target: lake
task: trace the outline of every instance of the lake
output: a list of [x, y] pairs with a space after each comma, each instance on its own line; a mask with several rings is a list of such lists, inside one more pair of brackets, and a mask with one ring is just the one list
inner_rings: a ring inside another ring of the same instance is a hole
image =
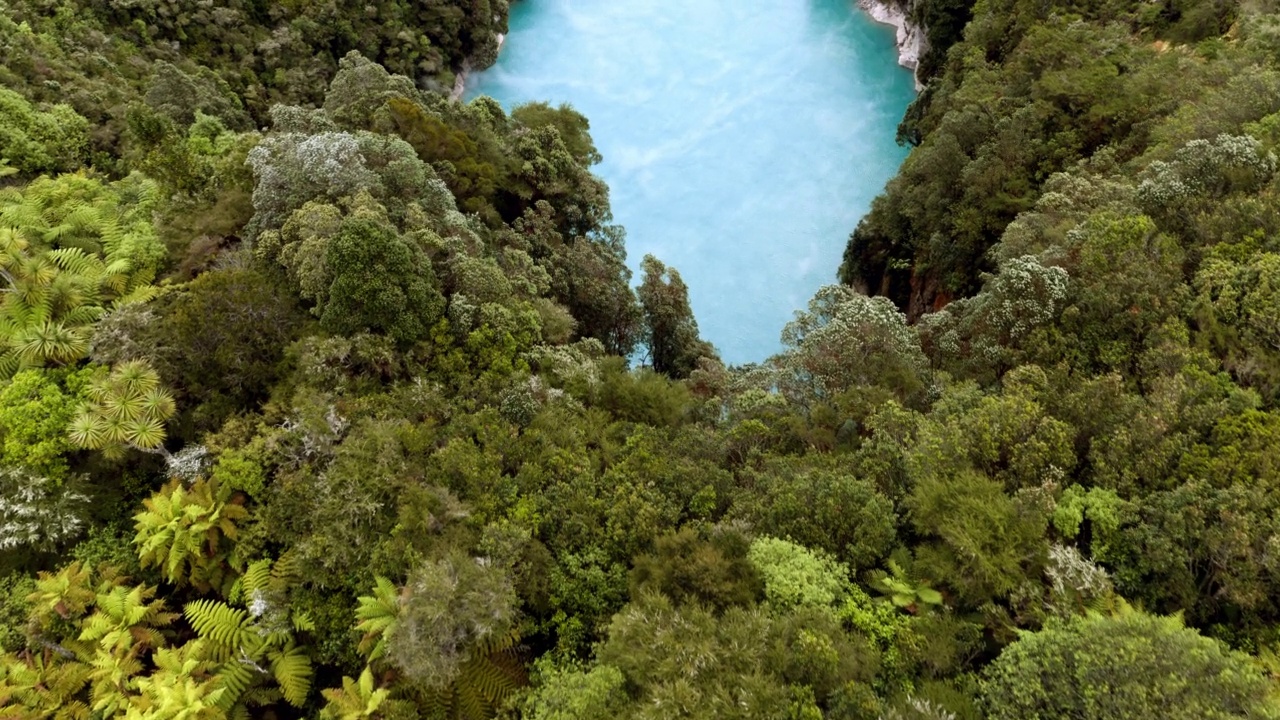
[[533, 100], [570, 104], [590, 119], [592, 136], [604, 160], [592, 170], [609, 184], [615, 221], [627, 228], [628, 263], [635, 271], [648, 253], [677, 269], [690, 288], [690, 299], [703, 337], [713, 342], [727, 363], [759, 362], [780, 349], [780, 329], [822, 284], [833, 282], [848, 235], [908, 152], [894, 143], [896, 127], [915, 90], [911, 72], [898, 66], [893, 29], [873, 22], [849, 0], [519, 0], [511, 8], [510, 30], [496, 66], [468, 78], [467, 98], [488, 94], [507, 107]]

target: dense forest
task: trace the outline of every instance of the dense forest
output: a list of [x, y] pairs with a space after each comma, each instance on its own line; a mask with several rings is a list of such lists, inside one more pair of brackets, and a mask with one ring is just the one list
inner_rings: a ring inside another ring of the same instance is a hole
[[493, 62], [508, 13], [506, 0], [373, 0], [361, 7], [326, 1], [0, 0], [0, 718], [20, 720], [291, 718], [338, 720], [712, 718], [811, 720], [1091, 720], [1280, 718], [1280, 15], [1270, 0], [914, 0], [907, 9], [931, 41], [919, 70], [928, 83], [899, 128], [913, 152], [851, 237], [838, 284], [824, 287], [781, 333], [785, 351], [761, 364], [726, 368], [699, 334], [679, 272], [647, 256], [635, 288], [586, 119], [571, 108], [449, 99], [459, 73]]

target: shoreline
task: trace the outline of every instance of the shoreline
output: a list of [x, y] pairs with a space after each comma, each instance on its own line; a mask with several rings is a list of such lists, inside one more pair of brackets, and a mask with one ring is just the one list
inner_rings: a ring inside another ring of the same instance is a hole
[[925, 50], [926, 41], [922, 29], [913, 25], [902, 10], [882, 0], [858, 0], [857, 4], [873, 21], [894, 27], [896, 31], [896, 44], [898, 52], [898, 64], [912, 71], [916, 92], [922, 91], [923, 85], [919, 79], [917, 72], [920, 57]]
[[[454, 86], [449, 96], [450, 101], [455, 102], [460, 101], [465, 91], [467, 77], [471, 69], [469, 62], [465, 62], [456, 75]], [[496, 33], [497, 47], [496, 54], [500, 54], [506, 35], [502, 33]]]

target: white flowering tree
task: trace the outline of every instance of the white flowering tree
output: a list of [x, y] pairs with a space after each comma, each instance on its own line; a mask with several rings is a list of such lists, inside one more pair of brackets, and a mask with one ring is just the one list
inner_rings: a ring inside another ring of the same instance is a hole
[[947, 369], [957, 369], [962, 365], [968, 366], [970, 372], [1002, 371], [1012, 363], [1014, 352], [1035, 329], [1050, 323], [1059, 316], [1068, 299], [1070, 277], [1065, 269], [1044, 265], [1034, 256], [1027, 255], [1006, 260], [994, 275], [986, 275], [984, 289], [974, 297], [955, 301], [942, 310], [924, 316], [917, 325], [925, 348], [935, 363]]
[[66, 484], [35, 474], [24, 468], [12, 467], [0, 467], [0, 552], [22, 549], [51, 550], [80, 534], [84, 530], [89, 498]]

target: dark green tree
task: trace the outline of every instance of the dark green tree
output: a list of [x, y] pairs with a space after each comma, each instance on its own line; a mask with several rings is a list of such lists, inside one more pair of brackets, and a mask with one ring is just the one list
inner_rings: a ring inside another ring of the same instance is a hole
[[433, 270], [422, 252], [396, 235], [394, 228], [370, 218], [349, 218], [328, 249], [327, 262], [333, 273], [328, 302], [321, 318], [321, 325], [332, 333], [344, 335], [366, 332], [385, 334], [404, 347], [426, 337], [444, 310], [444, 300], [438, 289]]
[[697, 366], [698, 360], [703, 357], [716, 357], [713, 348], [699, 337], [697, 324], [689, 304], [687, 287], [676, 270], [668, 267], [651, 255], [646, 255], [642, 262], [643, 278], [637, 292], [644, 313], [646, 342], [649, 349], [649, 357], [654, 369], [675, 378], [686, 378]]

